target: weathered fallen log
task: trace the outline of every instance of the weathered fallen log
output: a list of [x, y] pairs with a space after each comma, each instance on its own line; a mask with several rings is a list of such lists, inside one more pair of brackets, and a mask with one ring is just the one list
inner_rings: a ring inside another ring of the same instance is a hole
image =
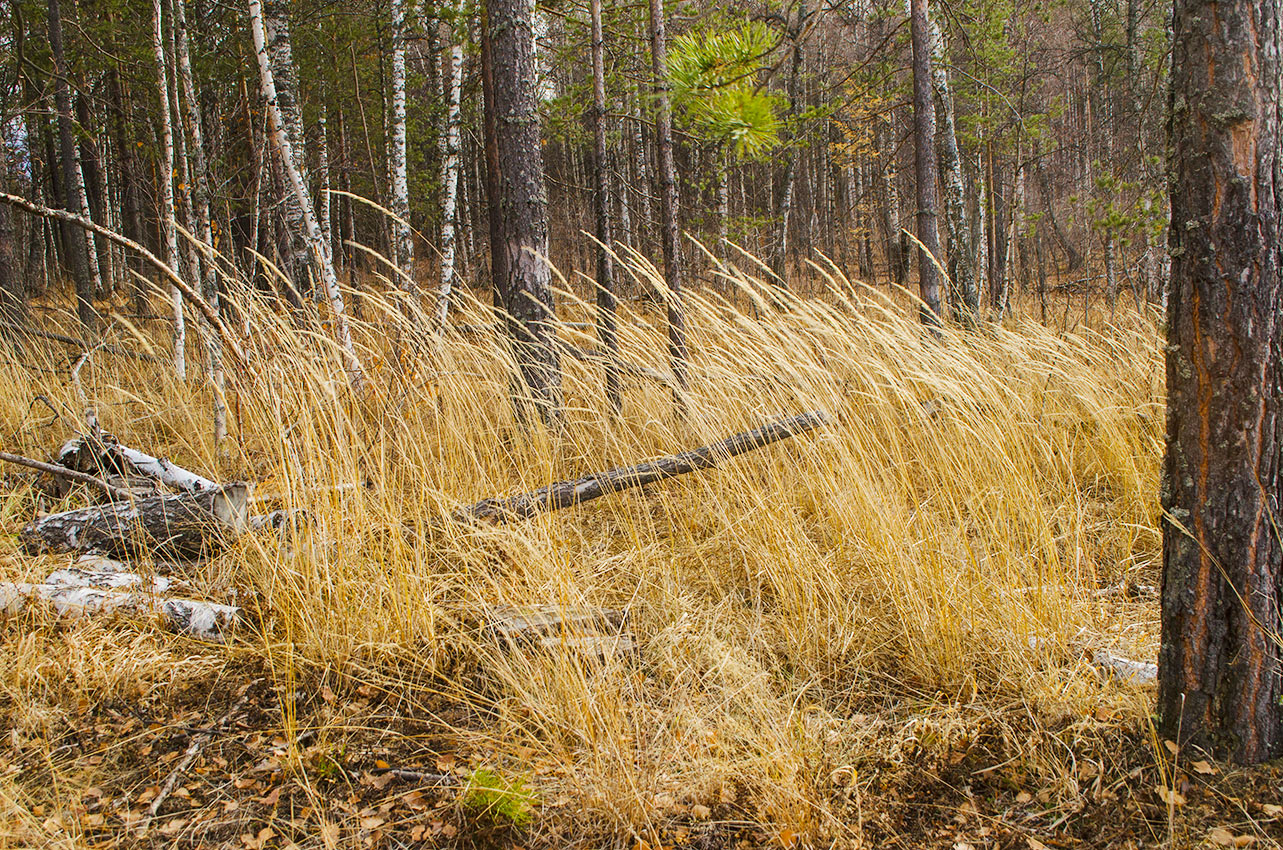
[[54, 571], [44, 580], [43, 584], [63, 588], [89, 588], [119, 590], [139, 590], [151, 593], [167, 593], [181, 583], [165, 576], [156, 576], [150, 579], [136, 573], [125, 571], [97, 571], [72, 567]]
[[90, 474], [69, 468], [64, 465], [51, 464], [5, 452], [0, 452], [0, 460], [15, 464], [58, 477], [90, 485], [102, 491], [109, 497], [115, 499], [128, 499], [131, 494], [126, 491]]
[[0, 583], [0, 616], [10, 616], [20, 613], [33, 603], [48, 604], [62, 618], [132, 616], [158, 616], [169, 629], [213, 641], [223, 641], [240, 618], [240, 609], [232, 606], [194, 600], [161, 598], [153, 594], [83, 587], [62, 587], [50, 584]]
[[829, 423], [832, 419], [822, 411], [812, 412], [770, 423], [752, 431], [736, 434], [714, 444], [629, 467], [622, 467], [568, 481], [557, 482], [534, 491], [507, 498], [486, 499], [456, 511], [455, 518], [460, 521], [487, 521], [499, 523], [530, 518], [540, 513], [558, 510], [614, 493], [715, 466], [721, 461]]
[[47, 515], [33, 521], [21, 530], [20, 539], [28, 553], [77, 552], [129, 558], [144, 552], [179, 558], [195, 557], [220, 548], [226, 537], [241, 533], [249, 527], [247, 484], [234, 483], [215, 490], [191, 494], [166, 494]]
[[58, 460], [65, 467], [82, 472], [122, 476], [128, 481], [132, 478], [140, 477], [162, 484], [175, 492], [196, 494], [218, 490], [220, 485], [213, 481], [176, 465], [164, 458], [157, 458], [119, 443], [112, 435], [102, 434], [99, 440], [77, 436], [67, 441], [59, 451]]

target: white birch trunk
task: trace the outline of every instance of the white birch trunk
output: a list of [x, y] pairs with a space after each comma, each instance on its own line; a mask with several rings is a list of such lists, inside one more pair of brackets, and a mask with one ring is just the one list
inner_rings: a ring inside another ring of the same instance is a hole
[[437, 298], [436, 323], [439, 328], [444, 328], [448, 313], [450, 297], [456, 274], [456, 227], [458, 188], [460, 180], [460, 139], [463, 48], [455, 23], [451, 20], [449, 46], [450, 51], [449, 72], [449, 98], [444, 139], [443, 174], [443, 201], [441, 231], [441, 276]]
[[939, 170], [945, 202], [946, 226], [949, 239], [949, 269], [952, 280], [950, 299], [955, 316], [967, 321], [973, 320], [978, 310], [978, 292], [975, 273], [975, 252], [967, 219], [962, 164], [957, 143], [954, 108], [949, 83], [944, 38], [939, 26], [932, 20], [932, 80], [935, 91], [939, 133], [938, 146]]
[[410, 214], [408, 194], [407, 154], [405, 29], [404, 0], [391, 0], [392, 32], [391, 80], [392, 96], [391, 153], [390, 172], [392, 191], [391, 208], [397, 219], [393, 223], [396, 259], [401, 272], [399, 284], [412, 292], [416, 289], [413, 280], [413, 242], [409, 224]]
[[320, 194], [318, 208], [318, 218], [323, 240], [330, 246], [332, 254], [334, 247], [331, 211], [331, 197], [330, 192], [331, 186], [329, 169], [327, 117], [323, 108], [318, 118], [318, 163]]
[[364, 380], [363, 368], [355, 351], [341, 290], [335, 273], [329, 246], [322, 238], [303, 178], [295, 164], [296, 154], [285, 131], [284, 120], [279, 107], [272, 68], [268, 55], [260, 0], [249, 0], [249, 14], [253, 39], [258, 61], [262, 92], [269, 112], [269, 129], [304, 219], [305, 237], [320, 268], [321, 277], [334, 313], [338, 340], [347, 357], [349, 377], [354, 387], [360, 388]]
[[[174, 145], [171, 119], [167, 64], [164, 46], [161, 0], [153, 0], [153, 47], [156, 60], [163, 148], [162, 210], [161, 221], [165, 245], [165, 262], [181, 274], [175, 222], [175, 201], [173, 184], [174, 162]], [[170, 296], [174, 321], [173, 344], [173, 361], [176, 374], [181, 381], [186, 379], [185, 344], [185, 325], [182, 293], [175, 285], [170, 286]]]
[[[213, 238], [209, 205], [210, 195], [200, 107], [192, 75], [188, 34], [183, 0], [173, 0], [179, 74], [186, 104], [186, 120], [189, 142], [188, 147], [194, 180], [192, 196], [198, 237], [209, 251], [213, 251]], [[215, 443], [220, 443], [226, 436], [225, 379], [221, 346], [214, 328], [204, 327], [204, 334], [208, 358], [208, 374], [213, 390], [213, 426]], [[213, 310], [219, 310], [219, 297], [216, 272], [212, 257], [207, 255], [202, 264], [201, 294]]]

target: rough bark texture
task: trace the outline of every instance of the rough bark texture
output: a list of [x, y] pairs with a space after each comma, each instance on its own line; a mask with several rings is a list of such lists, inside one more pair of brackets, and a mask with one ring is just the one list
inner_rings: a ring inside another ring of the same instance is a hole
[[499, 167], [497, 194], [490, 199], [492, 216], [502, 219], [501, 244], [493, 246], [496, 253], [503, 255], [503, 262], [495, 264], [497, 286], [502, 296], [506, 322], [519, 372], [542, 419], [551, 426], [559, 428], [561, 401], [561, 372], [555, 334], [548, 256], [548, 229], [532, 23], [533, 3], [528, 0], [488, 0], [486, 5], [493, 92], [493, 115]]
[[47, 515], [30, 523], [21, 530], [20, 537], [25, 549], [32, 554], [48, 552], [77, 552], [129, 558], [143, 553], [181, 558], [194, 557], [218, 548], [226, 534], [239, 532], [249, 526], [247, 488], [242, 484], [231, 484], [217, 490], [195, 494], [161, 495]]
[[280, 116], [283, 131], [289, 142], [290, 156], [284, 157], [276, 145], [276, 162], [283, 189], [281, 200], [283, 212], [283, 238], [279, 247], [282, 255], [282, 270], [297, 293], [313, 293], [312, 261], [307, 242], [304, 208], [291, 188], [290, 166], [297, 172], [304, 186], [309, 185], [304, 152], [304, 129], [299, 101], [297, 70], [293, 59], [288, 3], [283, 0], [265, 0], [261, 7], [261, 19], [265, 28], [266, 50], [272, 72], [276, 106]]
[[240, 609], [232, 606], [194, 600], [161, 598], [146, 592], [127, 592], [94, 588], [49, 584], [0, 583], [0, 617], [17, 615], [33, 602], [50, 605], [60, 618], [76, 618], [89, 616], [106, 617], [159, 617], [168, 628], [208, 640], [223, 641], [240, 618]]
[[932, 94], [930, 33], [928, 23], [928, 0], [911, 0], [911, 29], [913, 64], [915, 159], [917, 210], [917, 235], [919, 242], [919, 269], [920, 297], [923, 303], [922, 320], [928, 324], [938, 324], [941, 316], [940, 275], [935, 263], [942, 257], [939, 240], [937, 206], [937, 175], [935, 145], [935, 115]]
[[398, 220], [393, 221], [396, 260], [401, 273], [398, 284], [412, 293], [416, 290], [413, 275], [413, 243], [410, 226], [410, 210], [408, 192], [407, 155], [405, 16], [403, 0], [391, 0], [392, 34], [391, 76], [392, 104], [390, 159], [391, 181], [391, 208]]
[[[163, 156], [161, 180], [161, 210], [160, 223], [163, 236], [165, 262], [177, 272], [181, 272], [175, 222], [175, 200], [173, 183], [174, 167], [174, 139], [170, 108], [167, 60], [165, 52], [161, 0], [153, 0], [153, 48], [157, 66], [162, 148]], [[174, 370], [180, 381], [186, 378], [185, 337], [185, 324], [182, 292], [171, 284], [169, 295], [173, 320], [172, 355]]]
[[[74, 136], [71, 97], [62, 37], [62, 21], [59, 0], [48, 0], [48, 34], [54, 66], [53, 74], [59, 155], [63, 182], [65, 210], [88, 219], [89, 214]], [[72, 230], [67, 232], [66, 246], [70, 268], [75, 283], [78, 317], [86, 330], [92, 330], [98, 316], [93, 305], [94, 282], [90, 262], [92, 253], [90, 237], [85, 232]]]
[[649, 0], [650, 34], [656, 109], [657, 164], [660, 187], [661, 219], [661, 243], [664, 266], [669, 333], [669, 348], [673, 371], [681, 387], [687, 387], [687, 345], [683, 309], [681, 301], [681, 274], [678, 235], [678, 198], [672, 136], [672, 119], [667, 72], [665, 19], [662, 0]]
[[939, 26], [931, 20], [932, 44], [932, 79], [936, 94], [937, 117], [939, 126], [938, 145], [939, 166], [943, 183], [946, 214], [946, 227], [949, 239], [948, 268], [952, 284], [950, 291], [950, 305], [953, 317], [966, 323], [974, 322], [978, 312], [979, 298], [976, 271], [976, 250], [967, 219], [967, 200], [961, 159], [957, 139], [953, 100], [946, 63], [947, 59], [945, 38]]
[[618, 347], [616, 319], [617, 301], [615, 290], [613, 258], [613, 239], [610, 211], [610, 186], [606, 132], [606, 98], [601, 0], [590, 0], [594, 105], [592, 114], [594, 141], [595, 234], [597, 241], [597, 284], [596, 295], [598, 335], [601, 346], [609, 355], [605, 361], [605, 390], [608, 403], [615, 412], [620, 412], [622, 405], [617, 357]]
[[456, 225], [460, 179], [461, 100], [463, 76], [463, 50], [462, 37], [457, 31], [458, 24], [452, 19], [450, 23], [448, 79], [449, 91], [443, 143], [442, 176], [443, 190], [442, 217], [440, 234], [441, 246], [441, 269], [436, 308], [436, 320], [438, 327], [444, 327], [448, 314], [450, 299], [456, 276], [456, 256], [457, 252]]
[[1283, 156], [1280, 152], [1280, 58], [1283, 27], [1278, 0], [1176, 0], [1171, 100], [1172, 262], [1167, 351], [1168, 425], [1162, 501], [1165, 509], [1159, 709], [1163, 734], [1248, 763], [1283, 755], [1283, 668], [1279, 638], [1283, 625], [1283, 551], [1279, 531], [1283, 470], [1283, 386], [1280, 304], [1283, 293], [1279, 216], [1283, 205]]
[[460, 510], [455, 516], [462, 521], [483, 520], [505, 522], [530, 518], [540, 513], [558, 510], [614, 493], [716, 466], [721, 461], [816, 428], [831, 421], [827, 415], [817, 411], [770, 423], [755, 430], [734, 435], [714, 444], [629, 467], [622, 467], [590, 475], [576, 480], [557, 482], [532, 492], [504, 499], [487, 499]]

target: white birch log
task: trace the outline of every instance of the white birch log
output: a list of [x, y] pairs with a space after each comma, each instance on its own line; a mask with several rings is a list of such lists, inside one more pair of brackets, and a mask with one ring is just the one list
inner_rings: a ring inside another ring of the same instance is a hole
[[1095, 650], [1092, 655], [1092, 666], [1099, 670], [1112, 676], [1125, 683], [1140, 686], [1150, 686], [1157, 684], [1158, 674], [1158, 665], [1154, 663], [1137, 661], [1117, 656], [1105, 650]]
[[124, 476], [127, 480], [132, 474], [157, 481], [175, 492], [195, 494], [219, 490], [220, 484], [176, 465], [166, 459], [153, 457], [143, 452], [120, 444], [111, 435], [104, 435], [102, 439], [93, 443], [82, 437], [75, 437], [67, 441], [59, 451], [58, 462], [70, 469], [93, 473], [102, 472]]
[[34, 554], [49, 552], [78, 552], [128, 558], [143, 552], [181, 558], [197, 557], [221, 547], [227, 537], [236, 535], [249, 528], [248, 489], [245, 484], [230, 484], [213, 491], [161, 495], [53, 514], [36, 519], [23, 528], [19, 536], [27, 552]]
[[334, 314], [338, 341], [346, 355], [349, 378], [353, 386], [359, 388], [364, 382], [364, 370], [355, 350], [342, 295], [334, 268], [329, 245], [322, 239], [311, 200], [296, 163], [295, 153], [284, 128], [284, 121], [277, 96], [272, 69], [267, 52], [261, 4], [260, 0], [249, 0], [249, 14], [253, 40], [259, 66], [261, 89], [268, 108], [270, 132], [295, 196], [301, 206], [304, 219], [305, 235], [320, 269], [322, 280]]
[[72, 567], [54, 571], [44, 580], [43, 585], [62, 588], [90, 588], [110, 590], [133, 590], [156, 594], [168, 593], [180, 583], [166, 576], [156, 576], [150, 579], [133, 572], [116, 570], [110, 571], [100, 571]]
[[70, 587], [45, 584], [13, 583], [0, 583], [0, 617], [17, 615], [34, 603], [49, 605], [60, 618], [99, 617], [109, 619], [117, 617], [157, 617], [171, 630], [192, 635], [207, 640], [221, 642], [232, 632], [241, 614], [238, 607], [196, 600], [159, 598], [153, 594], [100, 589], [89, 587]]

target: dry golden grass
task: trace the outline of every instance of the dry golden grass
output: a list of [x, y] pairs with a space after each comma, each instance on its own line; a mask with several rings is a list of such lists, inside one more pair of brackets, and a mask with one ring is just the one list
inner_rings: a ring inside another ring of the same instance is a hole
[[[680, 417], [665, 387], [626, 376], [623, 417], [610, 415], [597, 366], [565, 359], [565, 433], [522, 427], [509, 402], [510, 356], [487, 332], [435, 338], [398, 296], [367, 296], [356, 335], [371, 376], [365, 392], [353, 395], [326, 327], [251, 306], [248, 372], [228, 376], [229, 440], [212, 444], [209, 391], [200, 377], [180, 384], [163, 367], [97, 354], [82, 376], [104, 426], [122, 440], [220, 479], [252, 479], [266, 501], [307, 511], [284, 544], [270, 536], [248, 537], [191, 579], [214, 599], [236, 594], [260, 619], [229, 648], [207, 647], [144, 627], [57, 626], [33, 614], [1, 628], [0, 710], [19, 749], [51, 741], [63, 719], [90, 705], [153, 698], [196, 681], [221, 681], [247, 659], [263, 659], [278, 690], [369, 684], [408, 714], [453, 704], [483, 713], [484, 721], [454, 725], [450, 743], [513, 775], [532, 769], [542, 805], [531, 831], [553, 845], [581, 836], [657, 837], [671, 820], [705, 804], [782, 841], [858, 847], [890, 776], [917, 769], [924, 753], [965, 753], [984, 735], [1016, 766], [996, 766], [1070, 807], [1082, 793], [1078, 760], [1121, 730], [1144, 730], [1151, 695], [1104, 679], [1083, 660], [1092, 647], [1152, 660], [1157, 646], [1156, 610], [1097, 593], [1129, 577], [1153, 584], [1160, 545], [1156, 522], [1164, 394], [1157, 328], [1135, 315], [1100, 329], [1062, 332], [1019, 318], [971, 332], [925, 333], [905, 305], [834, 275], [821, 297], [793, 298], [738, 275], [724, 287], [735, 296], [688, 295], [692, 382]], [[816, 409], [831, 413], [835, 424], [700, 473], [510, 526], [473, 528], [448, 520], [456, 505], [698, 445], [777, 416]], [[640, 654], [587, 663], [571, 653], [502, 654], [477, 634], [474, 612], [493, 602], [628, 606]], [[8, 449], [44, 458], [81, 424], [63, 350], [29, 345], [0, 364], [0, 426]], [[109, 773], [45, 746], [55, 786], [33, 788], [0, 767], [1, 848], [56, 840], [69, 847], [88, 843], [74, 826], [42, 827], [48, 814]], [[642, 305], [620, 317], [625, 358], [665, 371], [663, 324]], [[361, 720], [339, 709], [320, 721], [285, 709], [277, 731], [289, 738], [306, 726], [335, 748]], [[35, 508], [30, 488], [14, 485], [0, 501], [4, 530], [14, 532]], [[164, 354], [163, 325], [134, 332], [116, 320], [112, 337]], [[50, 567], [19, 555], [7, 542], [0, 579], [28, 578]], [[563, 291], [563, 320], [592, 320], [589, 306]], [[474, 303], [459, 321], [480, 329], [493, 321]], [[591, 345], [590, 332], [565, 330], [565, 339]], [[632, 274], [655, 287], [650, 270], [634, 264]], [[311, 782], [295, 747], [301, 783]]]

